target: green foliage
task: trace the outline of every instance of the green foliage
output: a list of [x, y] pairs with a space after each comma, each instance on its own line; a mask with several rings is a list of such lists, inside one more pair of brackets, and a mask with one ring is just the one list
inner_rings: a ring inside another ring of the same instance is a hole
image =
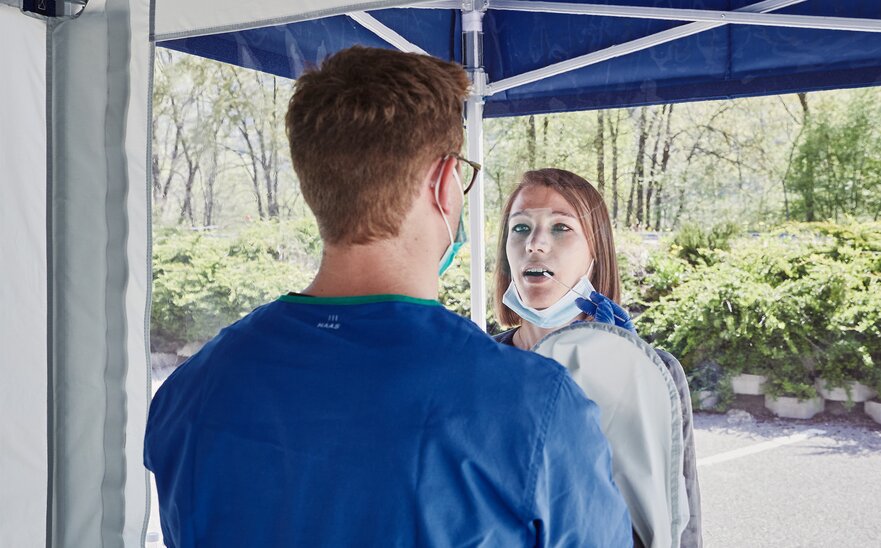
[[[793, 381], [786, 378], [782, 378], [782, 373], [781, 377], [772, 379], [765, 385], [765, 392], [774, 397], [779, 397], [783, 396], [794, 397], [801, 401], [812, 399], [818, 396], [815, 386], [810, 381]], [[801, 372], [796, 372], [797, 375], [801, 375]]]
[[677, 257], [693, 265], [703, 264], [708, 265], [714, 262], [714, 251], [719, 250], [725, 251], [730, 248], [729, 241], [741, 230], [735, 224], [727, 222], [716, 225], [709, 230], [705, 230], [698, 225], [689, 223], [682, 225], [675, 235], [671, 248]]
[[716, 394], [718, 398], [718, 401], [715, 407], [715, 411], [723, 412], [728, 410], [734, 402], [735, 395], [731, 383], [730, 376], [724, 378], [719, 384], [716, 389]]
[[451, 266], [439, 280], [439, 295], [438, 300], [448, 309], [464, 317], [470, 317], [471, 310], [470, 301], [470, 265], [471, 259], [470, 246], [465, 245], [457, 254]]
[[[214, 231], [197, 231], [175, 228], [156, 229], [153, 244], [153, 292], [151, 344], [154, 351], [174, 351], [188, 342], [204, 341], [214, 336], [219, 330], [242, 317], [255, 308], [289, 291], [299, 291], [308, 285], [318, 268], [321, 249], [321, 241], [314, 220], [307, 218], [294, 221], [263, 221], [244, 225], [238, 233], [230, 234]], [[449, 270], [440, 280], [439, 299], [447, 308], [464, 317], [470, 317], [470, 248], [466, 245], [457, 256]], [[491, 311], [488, 318], [489, 328], [498, 330]]]
[[724, 377], [724, 372], [718, 363], [711, 360], [707, 360], [692, 368], [688, 376], [688, 381], [690, 389], [695, 392], [705, 390], [715, 391], [723, 381]]
[[315, 242], [307, 221], [255, 223], [246, 227], [238, 235], [227, 235], [215, 232], [167, 228], [155, 230], [153, 246], [153, 291], [151, 345], [156, 351], [171, 351], [188, 342], [208, 340], [223, 327], [239, 319], [256, 307], [292, 290], [297, 291], [306, 286], [314, 272], [315, 260], [306, 252]]
[[725, 371], [714, 360], [705, 360], [689, 371], [688, 376], [688, 382], [691, 393], [693, 408], [698, 409], [700, 405], [700, 391], [708, 391], [714, 393], [717, 399], [713, 410], [722, 412], [726, 411], [734, 400], [734, 393], [732, 388], [730, 375], [726, 375]]
[[881, 116], [881, 106], [873, 92], [861, 92], [848, 102], [825, 109], [808, 116], [802, 139], [797, 149], [786, 184], [796, 195], [791, 211], [796, 217], [807, 221], [838, 220], [848, 214], [877, 220], [881, 212], [881, 133], [876, 122]]
[[[449, 310], [465, 318], [471, 318], [470, 290], [471, 246], [466, 244], [457, 254], [452, 264], [446, 273], [439, 279], [439, 291], [438, 300]], [[502, 331], [495, 318], [494, 312], [488, 302], [487, 315], [487, 331], [491, 334], [496, 334]], [[489, 301], [492, 297], [493, 281], [491, 272], [488, 268], [485, 278], [485, 285]]]
[[643, 298], [649, 302], [656, 302], [670, 293], [673, 289], [686, 281], [693, 269], [691, 264], [675, 255], [663, 253], [653, 253], [649, 258], [646, 271], [646, 275], [642, 285]]
[[729, 251], [716, 250], [704, 256], [713, 260], [688, 268], [663, 255], [651, 258], [646, 294], [658, 297], [638, 320], [638, 329], [678, 356], [687, 370], [693, 371], [705, 360], [715, 360], [729, 376], [743, 372], [768, 375], [771, 395], [793, 395], [803, 398], [814, 397], [814, 379], [819, 376], [828, 379], [833, 386], [841, 386], [850, 379], [881, 387], [881, 251], [881, 224], [846, 225], [816, 224], [791, 224], [774, 233], [734, 240]]
[[647, 262], [650, 258], [641, 234], [627, 230], [615, 230], [614, 238], [618, 268], [621, 281], [621, 303], [633, 312], [639, 312], [644, 308], [640, 293], [640, 287], [646, 275]]

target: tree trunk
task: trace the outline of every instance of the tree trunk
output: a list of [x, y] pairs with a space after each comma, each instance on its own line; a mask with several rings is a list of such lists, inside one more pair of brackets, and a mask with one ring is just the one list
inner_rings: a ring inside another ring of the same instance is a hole
[[792, 168], [793, 159], [798, 148], [801, 137], [806, 128], [808, 121], [809, 112], [809, 107], [806, 93], [798, 93], [797, 96], [803, 111], [801, 126], [798, 133], [791, 146], [788, 157], [786, 170], [782, 179], [781, 184], [783, 192], [784, 202], [784, 212], [785, 218], [788, 222], [791, 218], [788, 200], [788, 192], [787, 181]]
[[196, 176], [199, 170], [199, 159], [197, 154], [191, 150], [190, 141], [184, 135], [181, 126], [180, 130], [181, 134], [181, 147], [186, 164], [187, 172], [184, 188], [184, 195], [178, 220], [178, 224], [182, 224], [185, 219], [189, 219], [191, 226], [195, 226], [194, 217], [192, 209], [192, 191]]
[[677, 210], [672, 223], [671, 224], [671, 228], [677, 226], [681, 217], [684, 208], [685, 200], [685, 186], [681, 186], [678, 198], [678, 205]]
[[[664, 135], [664, 143], [659, 172], [661, 175], [666, 174], [670, 157], [673, 137], [671, 133], [671, 123], [672, 113], [674, 105], [670, 104], [668, 107]], [[655, 205], [654, 204], [655, 217], [654, 230], [660, 231], [661, 229], [663, 180], [656, 182]]]
[[549, 166], [548, 151], [548, 136], [549, 122], [550, 116], [543, 116], [542, 143], [542, 166]]
[[610, 116], [609, 123], [609, 127], [611, 139], [612, 153], [612, 174], [611, 178], [612, 188], [612, 217], [613, 223], [617, 225], [619, 204], [618, 187], [618, 135], [620, 120], [620, 110], [616, 110], [616, 116], [614, 124]]
[[632, 228], [631, 220], [633, 211], [633, 202], [636, 185], [632, 179], [627, 206], [625, 220], [625, 225]]
[[159, 138], [159, 117], [154, 115], [151, 122], [152, 130], [152, 135], [154, 140], [154, 144], [152, 148], [151, 165], [152, 195], [154, 204], [156, 202], [161, 194], [162, 183], [161, 182], [161, 171], [159, 155], [159, 148], [156, 144], [156, 142]]
[[187, 165], [188, 171], [184, 189], [184, 196], [178, 220], [178, 224], [182, 224], [185, 219], [189, 220], [191, 226], [195, 226], [194, 217], [192, 207], [192, 190], [198, 170], [198, 165], [187, 154]]
[[804, 189], [803, 193], [805, 212], [805, 219], [807, 222], [811, 222], [815, 221], [815, 212], [814, 179], [813, 170], [811, 167], [807, 174], [806, 180], [810, 182], [810, 186], [808, 186]]
[[255, 153], [247, 127], [246, 121], [242, 119], [238, 128], [248, 148], [251, 165], [250, 169], [245, 166], [251, 180], [257, 204], [258, 211], [258, 215], [261, 220], [266, 218], [263, 205], [262, 194], [260, 190], [258, 167]]
[[644, 207], [643, 184], [645, 176], [645, 151], [647, 136], [650, 130], [646, 125], [646, 107], [641, 107], [637, 127], [638, 136], [637, 149], [632, 179], [630, 200], [628, 204], [628, 225], [632, 208], [633, 195], [636, 194], [636, 223], [638, 227], [642, 227], [644, 216]]
[[274, 137], [273, 129], [278, 127], [277, 113], [278, 91], [278, 77], [272, 76], [272, 109], [271, 126], [269, 130], [270, 137], [268, 141], [269, 153], [269, 163], [264, 169], [264, 176], [266, 180], [267, 190], [267, 204], [268, 214], [270, 218], [278, 218], [279, 214], [278, 175], [278, 141]]
[[536, 165], [536, 128], [534, 115], [529, 115], [527, 122], [527, 165], [530, 170], [534, 170]]
[[[813, 182], [814, 178], [812, 173], [810, 173], [808, 179], [812, 182], [810, 188], [806, 189], [804, 197], [806, 218], [806, 221], [811, 222], [815, 221], [815, 206]], [[800, 103], [803, 110], [803, 118], [802, 129], [806, 128], [810, 122], [810, 111], [806, 93], [802, 92], [797, 94]], [[796, 142], [793, 147], [797, 146]]]
[[210, 163], [207, 176], [203, 179], [203, 226], [208, 227], [213, 226], [213, 222], [215, 206], [215, 183], [218, 171], [218, 147], [211, 147]]
[[798, 98], [803, 110], [803, 121], [806, 122], [810, 114], [810, 111], [807, 98], [807, 92], [801, 92], [796, 94]]
[[[167, 172], [163, 181], [162, 176], [162, 168], [158, 146], [154, 147], [151, 161], [153, 172], [154, 205], [156, 205], [160, 215], [164, 212], [167, 204], [168, 196], [174, 177], [176, 168], [181, 154], [181, 141], [183, 137], [183, 117], [179, 111], [173, 95], [168, 97], [170, 106], [170, 120], [174, 128], [174, 139], [171, 152], [166, 158]], [[157, 134], [156, 130], [158, 117], [154, 117], [154, 141]]]
[[263, 128], [255, 130], [259, 147], [260, 159], [259, 164], [262, 171], [264, 184], [266, 193], [266, 209], [267, 217], [271, 219], [278, 217], [279, 209], [277, 192], [277, 181], [273, 181], [273, 173], [274, 139], [267, 139]]
[[600, 110], [597, 113], [597, 131], [595, 141], [595, 146], [597, 161], [597, 189], [603, 197], [605, 193], [605, 186], [604, 141], [605, 120], [604, 111]]
[[646, 228], [651, 228], [652, 207], [659, 165], [658, 154], [662, 137], [662, 133], [664, 125], [663, 120], [666, 114], [667, 105], [664, 105], [659, 115], [661, 121], [658, 125], [650, 160], [650, 167], [646, 193], [645, 208], [645, 224]]

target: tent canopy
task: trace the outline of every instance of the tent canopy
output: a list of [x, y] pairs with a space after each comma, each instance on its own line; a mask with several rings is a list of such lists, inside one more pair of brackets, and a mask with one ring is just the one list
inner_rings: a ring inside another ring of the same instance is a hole
[[[593, 5], [585, 1], [562, 3], [490, 0], [483, 16], [483, 65], [489, 82], [484, 115], [490, 117], [631, 106], [692, 100], [718, 99], [881, 84], [881, 32], [837, 30], [848, 26], [871, 29], [872, 23], [855, 24], [857, 19], [872, 20], [881, 31], [881, 5], [875, 0], [817, 0], [759, 3], [754, 0], [657, 1], [653, 0], [613, 0], [606, 4], [639, 16], [579, 15], [524, 10], [541, 9], [564, 11], [566, 6], [591, 10]], [[324, 57], [354, 44], [391, 47], [356, 13], [253, 29], [159, 41], [165, 47], [294, 79], [308, 66], [319, 64]], [[462, 41], [463, 11], [449, 8], [450, 2], [432, 2], [423, 7], [381, 9], [369, 12], [370, 17], [426, 52], [439, 57], [464, 63]], [[596, 64], [504, 89], [522, 74], [589, 55]], [[764, 24], [727, 24], [710, 21], [689, 22], [689, 18], [714, 14], [713, 10], [730, 12], [728, 22], [738, 13]], [[604, 56], [651, 44], [652, 40], [662, 43], [603, 61]], [[668, 12], [637, 8], [657, 6], [682, 9]], [[682, 17], [680, 21], [648, 17]], [[698, 15], [684, 8], [701, 8]], [[834, 28], [804, 28], [814, 25]]]

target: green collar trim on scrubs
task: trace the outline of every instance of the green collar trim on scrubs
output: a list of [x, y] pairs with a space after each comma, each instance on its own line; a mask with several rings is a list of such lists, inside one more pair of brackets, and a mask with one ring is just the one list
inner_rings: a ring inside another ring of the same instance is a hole
[[427, 306], [442, 306], [437, 300], [423, 299], [401, 295], [391, 294], [383, 294], [381, 295], [349, 296], [343, 297], [317, 297], [302, 295], [282, 295], [279, 300], [286, 302], [301, 304], [342, 305], [350, 305], [365, 304], [385, 302], [402, 302]]

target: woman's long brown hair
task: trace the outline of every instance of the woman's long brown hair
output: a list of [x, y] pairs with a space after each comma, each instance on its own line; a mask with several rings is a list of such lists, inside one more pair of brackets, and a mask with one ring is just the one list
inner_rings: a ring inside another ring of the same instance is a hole
[[506, 254], [506, 247], [509, 231], [508, 222], [513, 202], [522, 190], [531, 187], [547, 187], [559, 193], [576, 210], [589, 247], [593, 252], [595, 259], [590, 280], [597, 291], [619, 304], [621, 288], [611, 222], [607, 208], [600, 193], [585, 179], [571, 172], [561, 169], [548, 168], [525, 172], [519, 184], [508, 198], [503, 210], [494, 280], [493, 304], [496, 315], [500, 324], [507, 327], [519, 326], [522, 318], [502, 303], [502, 299], [512, 280], [509, 263]]

